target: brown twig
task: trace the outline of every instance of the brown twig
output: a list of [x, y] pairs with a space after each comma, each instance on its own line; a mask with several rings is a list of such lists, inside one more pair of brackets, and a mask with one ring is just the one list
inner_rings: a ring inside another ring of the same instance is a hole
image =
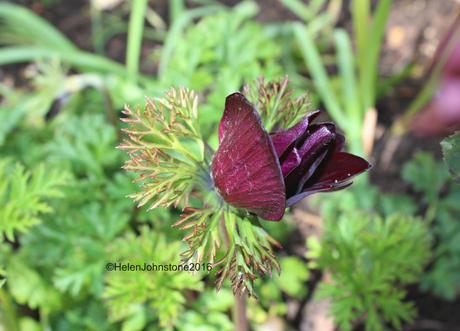
[[235, 325], [235, 331], [247, 331], [249, 330], [249, 326], [246, 311], [246, 305], [247, 297], [246, 293], [242, 293], [240, 294], [236, 294], [235, 297], [234, 315], [233, 317]]

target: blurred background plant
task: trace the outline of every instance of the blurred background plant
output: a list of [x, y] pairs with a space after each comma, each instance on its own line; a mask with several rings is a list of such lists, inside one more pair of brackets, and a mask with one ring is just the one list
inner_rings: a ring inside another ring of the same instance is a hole
[[[433, 79], [418, 78], [416, 88], [408, 96], [404, 94], [417, 77], [417, 59], [412, 58], [403, 68], [383, 77], [381, 54], [388, 56], [389, 45], [400, 39], [391, 16], [403, 12], [410, 23], [414, 12], [427, 20], [413, 23], [423, 32], [426, 24], [436, 22], [434, 11], [422, 0], [411, 1], [415, 7], [404, 7], [404, 1], [336, 0], [225, 1], [201, 0], [157, 2], [144, 0], [94, 0], [76, 5], [57, 0], [0, 3], [0, 326], [9, 331], [80, 330], [234, 330], [236, 303], [228, 281], [215, 293], [215, 274], [107, 272], [104, 265], [113, 261], [176, 263], [187, 248], [178, 230], [170, 227], [179, 218], [180, 210], [173, 208], [137, 208], [126, 196], [138, 190], [132, 176], [120, 169], [127, 156], [114, 148], [121, 142], [119, 118], [124, 105], [143, 105], [145, 96], [157, 97], [173, 86], [184, 86], [198, 92], [201, 134], [214, 149], [217, 145], [217, 125], [226, 95], [263, 76], [267, 82], [289, 76], [296, 96], [308, 92], [311, 109], [320, 108], [344, 131], [349, 151], [371, 158], [375, 166], [370, 176], [347, 190], [327, 196], [319, 195], [300, 204], [282, 222], [262, 224], [265, 230], [285, 248], [276, 249], [282, 272], [254, 283], [258, 300], [248, 299], [245, 316], [253, 330], [388, 330], [393, 329], [426, 330], [426, 325], [437, 325], [437, 329], [452, 330], [460, 321], [446, 310], [460, 308], [459, 186], [458, 181], [458, 133], [441, 143], [446, 164], [441, 163], [441, 147], [437, 139], [417, 140], [406, 132], [404, 139], [394, 140], [390, 129], [399, 117], [412, 118], [438, 88], [446, 57], [433, 54], [426, 67], [432, 67]], [[457, 21], [458, 5], [448, 5], [449, 0], [438, 6], [452, 13], [452, 27]], [[450, 46], [457, 33], [436, 27]], [[325, 299], [328, 308], [311, 312], [312, 304]], [[442, 14], [439, 26], [444, 26], [448, 16]], [[269, 20], [273, 6], [277, 20]], [[71, 28], [64, 28], [61, 21], [66, 19]], [[458, 66], [458, 55], [451, 61]], [[315, 316], [324, 317], [322, 325]]]

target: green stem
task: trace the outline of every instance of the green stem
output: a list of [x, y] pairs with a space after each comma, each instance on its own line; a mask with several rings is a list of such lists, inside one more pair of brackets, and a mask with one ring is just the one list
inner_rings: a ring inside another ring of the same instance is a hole
[[170, 13], [170, 25], [174, 24], [175, 21], [181, 16], [185, 9], [185, 7], [184, 0], [171, 0], [170, 3], [169, 9]]
[[97, 54], [104, 55], [104, 34], [101, 16], [101, 13], [91, 1], [90, 9], [91, 23], [91, 36], [94, 49]]
[[347, 129], [348, 122], [337, 97], [332, 87], [332, 83], [326, 71], [326, 69], [321, 58], [318, 50], [311, 35], [304, 27], [304, 26], [298, 23], [294, 23], [293, 26], [294, 35], [296, 38], [306, 65], [313, 79], [316, 90], [326, 107], [328, 112], [334, 120], [339, 123], [341, 127], [345, 130]]
[[128, 42], [126, 54], [126, 67], [128, 72], [128, 76], [130, 80], [136, 82], [139, 71], [140, 53], [141, 49], [144, 25], [144, 19], [147, 6], [148, 0], [133, 0], [133, 4], [131, 9], [131, 13], [130, 17], [128, 35]]
[[432, 225], [430, 224], [435, 220], [436, 216], [436, 214], [439, 202], [439, 198], [435, 198], [433, 202], [430, 203], [428, 208], [425, 214], [425, 220], [428, 225]]
[[3, 289], [0, 289], [0, 321], [4, 328], [9, 331], [20, 331], [16, 313], [14, 306], [9, 297]]
[[357, 47], [357, 55], [358, 63], [362, 64], [364, 61], [365, 52], [368, 38], [368, 30], [370, 10], [370, 4], [369, 0], [352, 0], [351, 7], [353, 28], [353, 32], [355, 36]]

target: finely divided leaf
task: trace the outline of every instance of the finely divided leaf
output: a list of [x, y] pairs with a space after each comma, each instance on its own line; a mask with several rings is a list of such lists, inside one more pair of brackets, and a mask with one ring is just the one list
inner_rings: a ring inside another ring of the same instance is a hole
[[453, 178], [458, 182], [460, 182], [460, 130], [454, 134], [444, 139], [441, 143], [442, 148], [445, 162], [446, 163]]

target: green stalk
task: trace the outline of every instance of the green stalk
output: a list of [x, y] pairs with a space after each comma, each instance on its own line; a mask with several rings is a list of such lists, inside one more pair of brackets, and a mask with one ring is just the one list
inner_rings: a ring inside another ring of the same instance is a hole
[[302, 1], [298, 0], [281, 0], [282, 4], [288, 8], [292, 12], [306, 22], [308, 22], [315, 18], [315, 17], [323, 5], [326, 0], [311, 0], [307, 6]]
[[118, 63], [104, 57], [87, 52], [79, 51], [78, 50], [72, 51], [55, 50], [43, 47], [13, 46], [11, 47], [5, 47], [0, 49], [0, 65], [34, 61], [45, 58], [50, 59], [56, 58], [60, 59], [64, 62], [78, 68], [82, 68], [96, 72], [111, 73], [124, 76], [126, 73], [126, 69]]
[[334, 34], [337, 56], [338, 67], [340, 76], [340, 81], [342, 89], [342, 98], [346, 113], [348, 125], [346, 129], [347, 138], [351, 152], [362, 156], [362, 136], [363, 120], [364, 120], [362, 108], [359, 98], [357, 83], [355, 75], [355, 66], [351, 44], [349, 37], [346, 31], [342, 29], [337, 29]]
[[141, 47], [142, 43], [144, 24], [145, 13], [146, 11], [148, 0], [133, 0], [129, 24], [126, 57], [126, 66], [128, 74], [128, 78], [133, 81], [136, 82], [138, 78]]
[[[352, 18], [353, 32], [354, 33], [356, 42], [358, 63], [362, 65], [365, 55], [366, 46], [367, 46], [369, 26], [370, 6], [370, 0], [352, 0], [351, 5]], [[362, 70], [359, 71], [362, 72]]]
[[12, 331], [20, 331], [16, 313], [16, 311], [12, 302], [6, 292], [2, 289], [0, 289], [0, 326], [4, 326], [5, 330]]
[[173, 25], [176, 21], [182, 14], [185, 10], [185, 7], [184, 0], [171, 0], [170, 3], [169, 7], [170, 19], [170, 25]]
[[344, 102], [348, 117], [355, 123], [362, 123], [362, 116], [361, 107], [359, 99], [356, 79], [355, 74], [355, 65], [351, 46], [351, 42], [348, 35], [344, 29], [337, 29], [334, 33], [335, 44], [336, 46], [338, 67], [340, 75]]
[[71, 51], [77, 49], [75, 45], [63, 34], [57, 29], [45, 20], [26, 8], [22, 6], [9, 3], [0, 3], [0, 40], [6, 44], [29, 44], [46, 46], [50, 49]]
[[386, 24], [392, 4], [392, 0], [381, 0], [378, 4], [373, 21], [370, 28], [367, 26], [361, 28], [371, 31], [368, 37], [365, 47], [366, 48], [360, 61], [360, 72], [363, 110], [366, 111], [375, 105], [377, 76], [378, 74], [378, 66], [379, 56], [382, 45], [382, 41], [384, 34]]
[[295, 36], [296, 38], [306, 65], [311, 75], [316, 89], [327, 109], [327, 110], [334, 120], [345, 130], [347, 130], [348, 124], [347, 119], [342, 110], [338, 99], [337, 99], [319, 53], [309, 32], [301, 24], [295, 23], [293, 27]]
[[302, 1], [298, 0], [281, 0], [281, 3], [286, 7], [293, 13], [305, 21], [309, 21], [312, 17], [312, 13], [309, 7], [306, 6]]

